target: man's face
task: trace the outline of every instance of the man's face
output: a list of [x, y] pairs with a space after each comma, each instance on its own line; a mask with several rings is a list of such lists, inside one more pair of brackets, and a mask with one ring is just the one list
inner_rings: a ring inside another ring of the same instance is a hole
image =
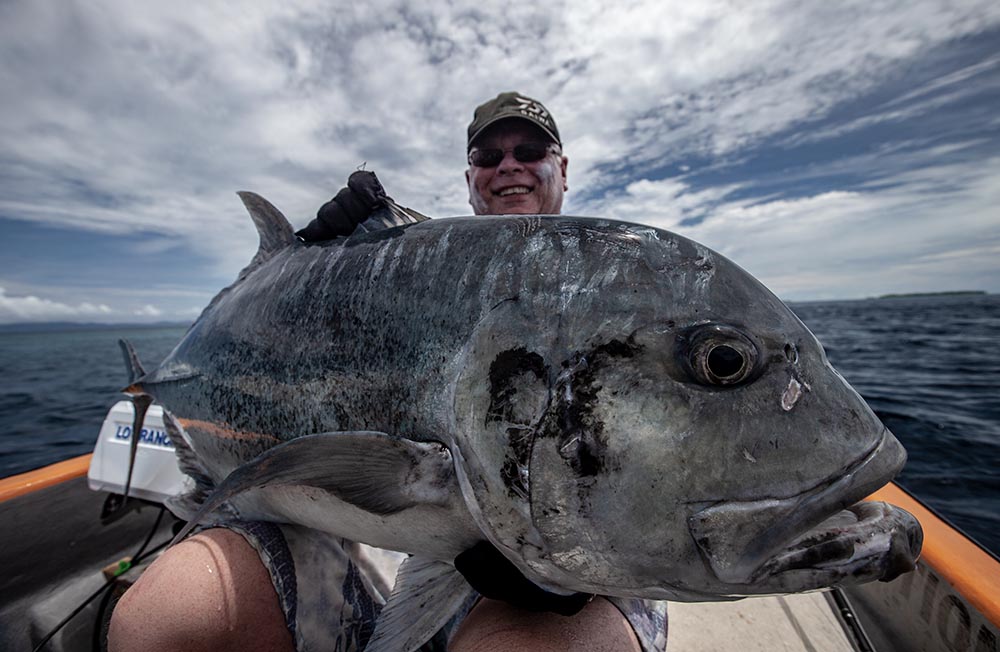
[[469, 189], [469, 201], [475, 214], [558, 214], [561, 210], [564, 191], [568, 189], [566, 178], [568, 158], [550, 151], [541, 160], [533, 162], [520, 162], [515, 159], [512, 149], [518, 145], [526, 143], [549, 143], [550, 139], [538, 128], [523, 120], [517, 119], [507, 119], [494, 124], [475, 140], [472, 150], [495, 148], [505, 150], [503, 158], [496, 167], [480, 167], [470, 164], [466, 177]]

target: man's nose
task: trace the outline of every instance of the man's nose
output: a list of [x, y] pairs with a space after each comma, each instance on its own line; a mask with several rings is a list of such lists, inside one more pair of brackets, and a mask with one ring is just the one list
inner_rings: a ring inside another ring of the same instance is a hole
[[514, 157], [513, 151], [505, 151], [503, 157], [497, 167], [497, 172], [511, 172], [518, 171], [523, 169], [523, 164]]

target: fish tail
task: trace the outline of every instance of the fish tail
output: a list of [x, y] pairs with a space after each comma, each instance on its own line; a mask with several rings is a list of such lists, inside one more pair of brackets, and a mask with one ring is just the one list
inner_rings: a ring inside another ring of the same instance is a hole
[[128, 499], [129, 495], [141, 431], [148, 408], [154, 399], [143, 390], [139, 381], [146, 373], [133, 346], [126, 339], [120, 339], [119, 343], [129, 377], [129, 385], [121, 391], [128, 396], [134, 407], [134, 415], [132, 429], [129, 438], [129, 465], [121, 503], [111, 512], [116, 512], [124, 507]]
[[119, 339], [119, 343], [123, 356], [124, 361], [129, 377], [129, 387], [122, 391], [130, 393], [126, 390], [130, 388], [146, 373], [132, 344], [127, 339]]

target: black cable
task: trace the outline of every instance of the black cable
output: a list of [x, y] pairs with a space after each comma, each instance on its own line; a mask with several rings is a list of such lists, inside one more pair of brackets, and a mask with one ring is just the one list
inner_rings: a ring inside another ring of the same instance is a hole
[[92, 652], [103, 652], [102, 644], [102, 640], [104, 633], [104, 615], [111, 600], [114, 593], [114, 585], [110, 583], [104, 591], [104, 595], [98, 608], [92, 633]]
[[166, 511], [165, 507], [161, 506], [160, 511], [150, 531], [145, 540], [134, 554], [132, 564], [136, 563], [141, 557], [145, 549], [149, 544], [158, 528]]
[[[32, 652], [39, 652], [51, 638], [71, 620], [91, 603], [96, 598], [116, 581], [117, 575], [107, 581], [99, 588], [82, 602], [78, 607], [59, 623], [33, 648]], [[142, 552], [151, 540], [162, 519], [165, 508], [161, 508], [153, 528], [132, 560], [130, 567], [167, 545], [172, 539], [168, 539], [154, 548], [144, 553]]]

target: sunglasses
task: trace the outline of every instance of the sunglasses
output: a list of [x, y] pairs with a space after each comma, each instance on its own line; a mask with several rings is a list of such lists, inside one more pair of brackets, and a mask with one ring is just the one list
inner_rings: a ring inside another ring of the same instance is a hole
[[530, 163], [542, 160], [548, 153], [553, 145], [552, 143], [531, 142], [521, 144], [506, 150], [498, 148], [475, 149], [470, 152], [468, 158], [470, 164], [477, 167], [489, 168], [498, 166], [507, 152], [512, 152], [516, 161], [523, 163]]

